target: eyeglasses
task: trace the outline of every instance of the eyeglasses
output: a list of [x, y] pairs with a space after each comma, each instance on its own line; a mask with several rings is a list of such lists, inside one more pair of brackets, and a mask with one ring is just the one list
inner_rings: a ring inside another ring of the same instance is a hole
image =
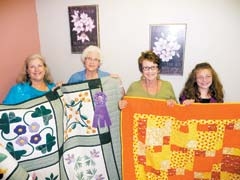
[[149, 71], [151, 69], [153, 71], [157, 70], [159, 68], [156, 66], [146, 66], [144, 67], [143, 65], [142, 70], [145, 71]]
[[100, 59], [96, 58], [89, 57], [85, 57], [85, 60], [90, 61], [96, 62], [100, 62]]

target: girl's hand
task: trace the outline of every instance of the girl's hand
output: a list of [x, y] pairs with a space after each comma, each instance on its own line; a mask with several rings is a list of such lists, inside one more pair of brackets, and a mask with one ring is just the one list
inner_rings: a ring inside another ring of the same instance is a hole
[[185, 100], [184, 100], [182, 104], [187, 106], [194, 103], [195, 102], [194, 99], [187, 99]]

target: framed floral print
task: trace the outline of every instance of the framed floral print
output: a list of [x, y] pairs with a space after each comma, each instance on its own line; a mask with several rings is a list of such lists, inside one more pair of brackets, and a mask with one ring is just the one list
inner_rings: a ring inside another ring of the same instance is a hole
[[150, 25], [150, 49], [160, 57], [161, 61], [161, 69], [160, 74], [175, 75], [183, 75], [184, 54], [186, 37], [186, 24], [163, 24], [159, 25]]
[[86, 5], [82, 6], [74, 6], [68, 7], [69, 18], [70, 28], [71, 45], [71, 49], [72, 53], [79, 53], [81, 54], [84, 49], [88, 46], [91, 45], [100, 46], [99, 41], [99, 35], [98, 14], [98, 5]]

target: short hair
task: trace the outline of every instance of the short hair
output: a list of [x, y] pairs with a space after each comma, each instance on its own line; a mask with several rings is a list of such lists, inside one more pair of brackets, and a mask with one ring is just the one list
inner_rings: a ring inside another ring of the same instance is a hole
[[53, 79], [50, 72], [45, 60], [43, 56], [39, 54], [33, 54], [29, 56], [25, 59], [24, 64], [22, 68], [22, 71], [16, 81], [17, 83], [30, 82], [31, 84], [31, 79], [29, 78], [28, 71], [27, 73], [29, 63], [33, 60], [37, 59], [41, 60], [44, 66], [45, 70], [44, 81], [47, 83], [53, 83]]
[[97, 46], [91, 45], [87, 47], [83, 50], [82, 54], [81, 59], [84, 65], [85, 59], [88, 55], [90, 52], [95, 52], [99, 54], [100, 59], [99, 63], [100, 62], [101, 65], [102, 63], [102, 54], [101, 49]]
[[147, 50], [149, 51], [142, 52], [139, 58], [138, 59], [138, 64], [139, 70], [142, 74], [143, 73], [142, 64], [144, 60], [147, 60], [154, 63], [155, 64], [157, 64], [158, 69], [161, 70], [161, 62], [162, 62], [159, 56], [157, 56], [153, 51]]

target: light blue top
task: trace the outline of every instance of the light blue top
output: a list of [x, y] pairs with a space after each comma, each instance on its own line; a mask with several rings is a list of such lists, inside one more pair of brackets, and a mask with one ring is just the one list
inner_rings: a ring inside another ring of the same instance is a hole
[[[68, 81], [68, 83], [77, 83], [88, 80], [86, 78], [86, 70], [82, 70], [82, 71], [77, 72], [72, 75]], [[98, 77], [100, 78], [105, 77], [111, 75], [107, 72], [103, 72], [105, 71], [98, 70]]]
[[12, 87], [3, 101], [3, 104], [15, 104], [20, 103], [27, 100], [41, 96], [50, 91], [55, 85], [56, 84], [52, 83], [47, 84], [49, 90], [47, 91], [41, 91], [36, 89], [29, 84], [29, 82], [25, 82], [23, 83], [19, 83], [15, 85]]

